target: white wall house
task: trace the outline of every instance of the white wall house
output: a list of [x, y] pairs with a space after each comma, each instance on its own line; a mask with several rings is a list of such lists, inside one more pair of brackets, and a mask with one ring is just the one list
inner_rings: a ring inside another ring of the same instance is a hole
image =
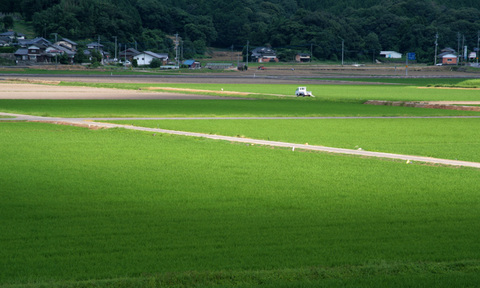
[[398, 59], [402, 58], [402, 54], [395, 51], [382, 51], [381, 50], [380, 55], [386, 57], [384, 58], [389, 58]]
[[139, 66], [144, 65], [149, 65], [152, 61], [154, 59], [158, 59], [165, 63], [168, 61], [168, 54], [166, 53], [158, 54], [150, 51], [146, 51], [144, 52], [143, 52], [134, 56], [133, 58], [136, 59]]

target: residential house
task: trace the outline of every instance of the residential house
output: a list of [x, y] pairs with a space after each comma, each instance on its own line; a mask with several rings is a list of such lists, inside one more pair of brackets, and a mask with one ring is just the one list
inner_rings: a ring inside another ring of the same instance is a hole
[[40, 45], [32, 45], [27, 48], [29, 60], [33, 61], [34, 62], [45, 62], [47, 57], [46, 58], [44, 47], [43, 47]]
[[127, 49], [119, 52], [118, 57], [120, 61], [124, 61], [126, 60], [132, 62], [134, 57], [135, 56], [140, 54], [142, 53], [133, 48], [129, 48]]
[[33, 44], [25, 48], [19, 48], [14, 54], [17, 60], [18, 61], [27, 62], [32, 64], [37, 63], [46, 63], [50, 62], [52, 56], [45, 50], [48, 48], [42, 45]]
[[[59, 56], [63, 55], [67, 55], [69, 63], [72, 64], [74, 63], [74, 59], [76, 52], [69, 49], [63, 46], [53, 44], [46, 49], [47, 56], [49, 56], [51, 62], [56, 61], [58, 61]], [[58, 58], [54, 60], [56, 56]]]
[[439, 54], [437, 54], [437, 59], [438, 59], [442, 60], [444, 55], [452, 54], [456, 55], [456, 50], [453, 49], [449, 47], [445, 47], [447, 48], [441, 49]]
[[104, 51], [103, 50], [104, 45], [103, 47], [103, 45], [96, 42], [92, 42], [92, 43], [87, 44], [87, 49], [92, 50]]
[[66, 47], [60, 45], [54, 44], [44, 38], [39, 37], [34, 39], [28, 40], [19, 40], [20, 48], [14, 54], [17, 60], [17, 61], [27, 63], [33, 64], [48, 63], [55, 63], [59, 56], [65, 54], [68, 56], [70, 64], [72, 63], [76, 52], [71, 50]]
[[267, 62], [277, 62], [279, 61], [276, 55], [276, 53], [273, 49], [266, 47], [258, 47], [253, 50], [252, 51], [251, 58], [253, 62], [260, 62], [258, 63]]
[[22, 39], [18, 40], [18, 45], [23, 48], [27, 48], [28, 46], [35, 45], [42, 49], [44, 49], [50, 45], [52, 45], [52, 43], [48, 40], [42, 37], [36, 37], [38, 38], [30, 39]]
[[456, 65], [458, 63], [458, 59], [457, 55], [453, 54], [446, 54], [442, 56], [442, 64], [445, 65]]
[[398, 52], [394, 51], [382, 51], [381, 50], [380, 55], [386, 58], [393, 59], [398, 59], [402, 58], [402, 54]]
[[132, 59], [136, 59], [139, 66], [148, 65], [155, 59], [160, 59], [158, 60], [162, 61], [162, 65], [166, 65], [164, 64], [167, 63], [168, 59], [168, 55], [167, 53], [163, 53], [159, 54], [149, 51], [145, 51], [141, 53], [140, 52], [132, 57], [134, 58]]
[[12, 31], [6, 31], [8, 32], [0, 33], [0, 38], [9, 38], [10, 40], [10, 42], [12, 42], [16, 39], [17, 40], [23, 40], [25, 39], [25, 35], [21, 33], [19, 33]]
[[304, 53], [297, 53], [295, 57], [295, 61], [298, 62], [310, 62], [311, 58], [310, 54]]
[[93, 42], [86, 45], [87, 47], [88, 52], [84, 50], [84, 54], [89, 56], [90, 58], [91, 52], [92, 51], [97, 51], [101, 54], [102, 58], [100, 62], [103, 63], [104, 59], [106, 61], [108, 61], [110, 54], [107, 52], [103, 51], [104, 44], [103, 46], [102, 44], [95, 42]]
[[46, 48], [53, 44], [51, 42], [41, 37], [33, 39], [22, 39], [18, 40], [18, 44], [20, 47], [14, 54], [18, 62], [19, 61], [34, 63], [39, 63], [48, 62], [48, 58], [46, 54]]
[[29, 61], [30, 59], [28, 55], [28, 49], [26, 48], [19, 48], [14, 54], [16, 58], [17, 61]]
[[61, 38], [63, 39], [55, 43], [56, 45], [64, 47], [73, 52], [77, 51], [77, 48], [78, 44], [73, 41], [70, 40], [66, 38]]

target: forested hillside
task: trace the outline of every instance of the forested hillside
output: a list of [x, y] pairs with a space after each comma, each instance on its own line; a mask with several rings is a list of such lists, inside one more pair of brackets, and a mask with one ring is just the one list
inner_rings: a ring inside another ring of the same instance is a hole
[[464, 42], [471, 49], [477, 46], [478, 34], [480, 30], [480, 0], [421, 0], [269, 0], [128, 0], [1, 0], [0, 13], [19, 13], [27, 21], [32, 21], [36, 35], [48, 37], [52, 32], [74, 40], [89, 38], [113, 41], [115, 35], [120, 43], [137, 43], [142, 49], [162, 50], [171, 49], [171, 40], [165, 37], [177, 33], [183, 38], [186, 54], [203, 53], [208, 46], [242, 50], [249, 40], [250, 47], [269, 45], [285, 54], [288, 59], [288, 53], [298, 51], [311, 52], [318, 59], [336, 59], [340, 58], [343, 38], [347, 58], [360, 58], [371, 59], [381, 50], [395, 50], [402, 53], [416, 52], [419, 59], [424, 61], [433, 60], [435, 37], [437, 32], [439, 48], [450, 46], [455, 49]]

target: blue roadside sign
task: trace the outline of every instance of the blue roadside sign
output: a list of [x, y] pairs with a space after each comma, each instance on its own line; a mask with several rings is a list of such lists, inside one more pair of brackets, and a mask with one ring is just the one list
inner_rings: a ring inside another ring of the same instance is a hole
[[409, 54], [408, 52], [408, 60], [416, 60], [416, 54], [414, 52], [410, 52]]

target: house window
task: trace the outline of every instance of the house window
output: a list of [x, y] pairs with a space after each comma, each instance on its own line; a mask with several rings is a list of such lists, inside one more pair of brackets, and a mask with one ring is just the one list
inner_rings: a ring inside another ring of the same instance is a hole
[[452, 59], [447, 59], [447, 62], [452, 62]]

